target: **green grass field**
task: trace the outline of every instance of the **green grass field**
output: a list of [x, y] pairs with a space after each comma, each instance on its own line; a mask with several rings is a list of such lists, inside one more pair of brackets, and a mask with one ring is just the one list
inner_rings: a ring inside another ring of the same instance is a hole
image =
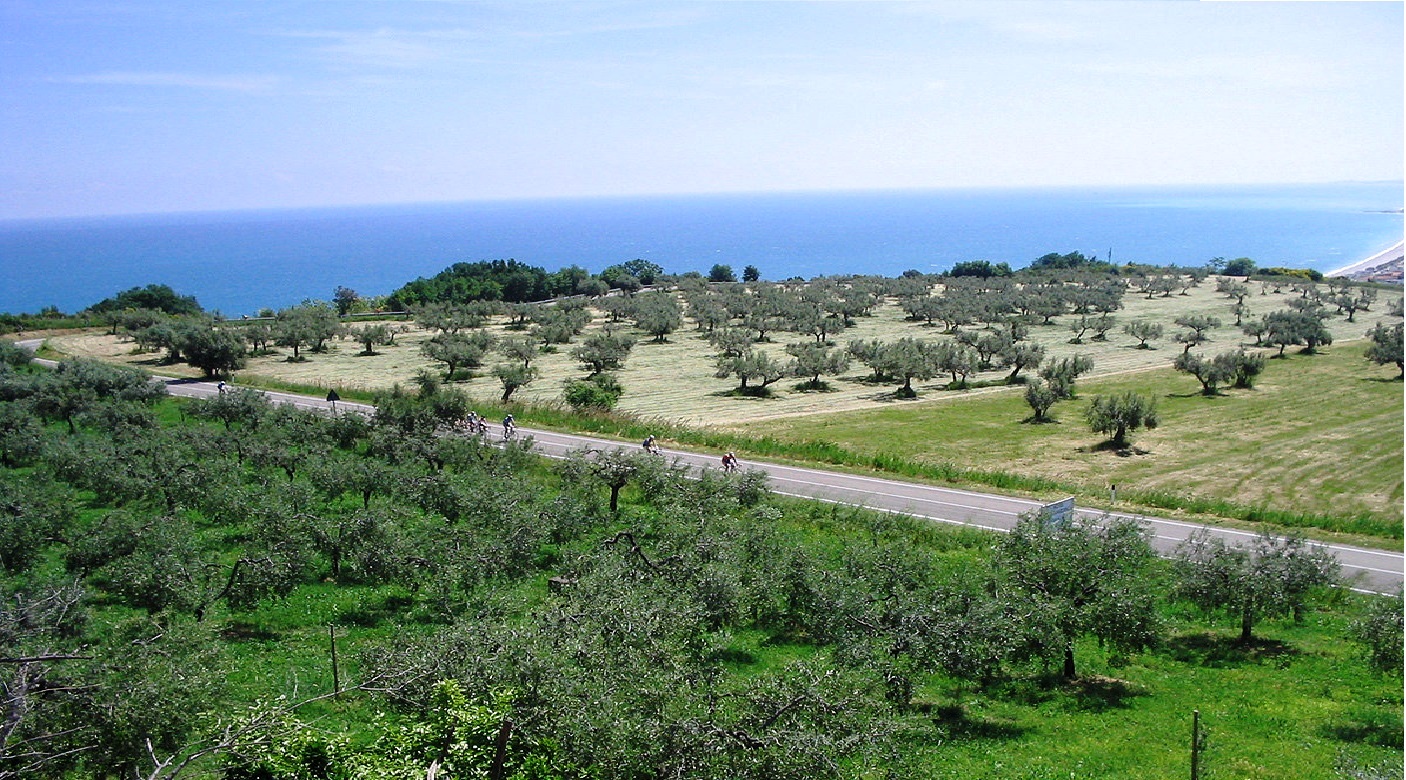
[[[1041, 780], [1058, 777], [1147, 780], [1189, 776], [1191, 713], [1199, 710], [1205, 748], [1200, 757], [1203, 780], [1268, 780], [1334, 777], [1334, 767], [1346, 757], [1363, 764], [1400, 763], [1402, 694], [1399, 677], [1371, 672], [1343, 634], [1368, 597], [1338, 591], [1315, 603], [1302, 622], [1269, 619], [1258, 626], [1254, 644], [1237, 644], [1235, 618], [1210, 620], [1175, 603], [1163, 608], [1168, 630], [1159, 648], [1125, 657], [1112, 655], [1090, 640], [1078, 645], [1082, 676], [1075, 683], [1059, 683], [1034, 671], [985, 688], [958, 685], [941, 675], [923, 676], [911, 712], [899, 720], [897, 743], [904, 752], [905, 776], [959, 780]], [[403, 620], [403, 595], [388, 590], [320, 584], [301, 587], [292, 596], [242, 617], [227, 634], [226, 650], [240, 670], [229, 682], [252, 696], [278, 691], [308, 695], [331, 689], [328, 625], [335, 625], [344, 679], [354, 678], [356, 651], [402, 633], [434, 629]], [[908, 534], [914, 543], [946, 551], [954, 573], [970, 568], [992, 541], [986, 533], [960, 529], [939, 529], [877, 518], [866, 512], [779, 502], [786, 515], [777, 521], [799, 546], [861, 540], [874, 533]], [[739, 631], [728, 644], [737, 660], [728, 671], [743, 676], [761, 674], [827, 650], [779, 641], [763, 632]], [[352, 732], [375, 711], [375, 700], [354, 691], [337, 700], [323, 700], [300, 714], [309, 721]], [[530, 603], [546, 596], [545, 582], [538, 578], [513, 589]]]
[[[773, 420], [766, 425], [768, 435], [786, 442], [825, 441], [863, 455], [886, 456], [927, 464], [947, 463], [966, 470], [1004, 471], [1051, 480], [1087, 499], [1107, 501], [1111, 484], [1125, 503], [1149, 492], [1216, 500], [1244, 506], [1368, 520], [1339, 529], [1360, 534], [1399, 538], [1402, 518], [1402, 387], [1391, 369], [1371, 366], [1362, 358], [1360, 341], [1331, 346], [1317, 355], [1291, 355], [1271, 361], [1254, 390], [1225, 390], [1221, 396], [1203, 397], [1195, 379], [1166, 368], [1092, 379], [1078, 384], [1080, 398], [1054, 406], [1055, 423], [1033, 424], [1019, 388], [961, 395], [944, 404], [891, 403], [885, 408]], [[1158, 429], [1134, 434], [1132, 455], [1099, 448], [1101, 437], [1091, 432], [1081, 416], [1091, 396], [1129, 390], [1156, 397], [1162, 421]]]

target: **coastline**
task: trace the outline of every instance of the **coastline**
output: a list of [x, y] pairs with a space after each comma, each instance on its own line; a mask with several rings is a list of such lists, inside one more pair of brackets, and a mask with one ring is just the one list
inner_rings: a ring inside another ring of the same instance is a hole
[[1390, 247], [1368, 258], [1324, 274], [1329, 277], [1342, 276], [1352, 277], [1376, 275], [1388, 273], [1394, 269], [1399, 280], [1403, 262], [1406, 258], [1406, 240], [1401, 240]]

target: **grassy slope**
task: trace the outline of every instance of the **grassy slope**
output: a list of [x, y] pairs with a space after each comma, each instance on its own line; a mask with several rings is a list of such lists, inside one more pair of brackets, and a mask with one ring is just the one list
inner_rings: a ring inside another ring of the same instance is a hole
[[[1081, 421], [1083, 401], [1055, 406], [1056, 425], [1021, 425], [1029, 411], [1016, 388], [989, 388], [965, 392], [943, 392], [938, 381], [918, 385], [918, 401], [893, 401], [893, 385], [870, 385], [862, 365], [831, 381], [834, 392], [797, 393], [791, 380], [778, 382], [772, 399], [738, 398], [726, 394], [736, 381], [714, 378], [709, 344], [693, 330], [673, 334], [665, 344], [640, 340], [620, 376], [626, 388], [620, 411], [637, 416], [797, 441], [826, 439], [863, 452], [894, 452], [914, 460], [1056, 479], [1087, 499], [1103, 499], [1108, 484], [1119, 484], [1125, 509], [1133, 491], [1163, 491], [1297, 513], [1367, 516], [1381, 528], [1360, 527], [1357, 531], [1399, 539], [1402, 520], [1402, 384], [1387, 381], [1395, 371], [1368, 365], [1356, 340], [1376, 322], [1398, 322], [1385, 314], [1397, 292], [1382, 290], [1378, 304], [1349, 323], [1339, 316], [1328, 321], [1338, 343], [1320, 355], [1272, 362], [1258, 389], [1200, 398], [1196, 381], [1166, 368], [1177, 351], [1172, 320], [1183, 313], [1218, 316], [1225, 324], [1200, 351], [1210, 356], [1245, 343], [1224, 296], [1215, 293], [1212, 279], [1186, 295], [1150, 299], [1130, 291], [1117, 321], [1144, 319], [1162, 323], [1168, 334], [1151, 350], [1133, 349], [1134, 340], [1115, 329], [1107, 343], [1068, 344], [1067, 314], [1053, 325], [1032, 328], [1031, 339], [1047, 348], [1047, 361], [1079, 352], [1094, 358], [1096, 375], [1080, 382], [1081, 397], [1122, 388], [1157, 394], [1165, 422], [1161, 429], [1134, 437], [1144, 454], [1126, 458], [1089, 450], [1098, 442]], [[370, 391], [409, 381], [416, 371], [433, 365], [418, 353], [428, 333], [397, 322], [411, 329], [375, 356], [358, 356], [360, 346], [346, 340], [303, 363], [287, 363], [281, 354], [254, 359], [238, 380]], [[157, 366], [150, 355], [132, 355], [131, 344], [98, 333], [55, 338], [51, 344], [63, 353], [142, 363], [166, 373], [192, 373], [184, 366]], [[843, 333], [838, 341], [918, 335], [940, 337], [938, 330], [903, 320], [903, 312], [890, 302]], [[582, 375], [569, 356], [570, 344], [536, 361], [543, 376], [513, 397], [524, 402], [558, 402], [563, 379]], [[1295, 295], [1252, 282], [1248, 320], [1285, 307]], [[492, 376], [481, 376], [458, 385], [485, 404], [502, 392]], [[777, 334], [778, 342], [762, 346], [778, 354], [793, 334]], [[992, 381], [1006, 372], [994, 370], [978, 378]]]
[[[1175, 606], [1165, 608], [1171, 631], [1158, 649], [1119, 660], [1088, 641], [1077, 649], [1083, 682], [1075, 686], [1048, 686], [1024, 677], [992, 690], [960, 689], [940, 675], [927, 679], [918, 694], [917, 711], [904, 720], [903, 751], [922, 767], [913, 776], [979, 780], [1038, 779], [1069, 776], [1107, 780], [1152, 780], [1186, 776], [1191, 710], [1200, 709], [1208, 743], [1202, 765], [1205, 778], [1312, 778], [1333, 776], [1333, 764], [1345, 753], [1365, 762], [1400, 762], [1401, 678], [1370, 673], [1343, 635], [1367, 597], [1340, 591], [1306, 612], [1305, 621], [1265, 620], [1256, 627], [1258, 643], [1245, 650], [1232, 643], [1237, 631], [1233, 617], [1209, 621]], [[436, 627], [407, 620], [410, 600], [398, 588], [372, 588], [321, 582], [300, 587], [290, 597], [238, 615], [217, 607], [210, 620], [224, 626], [225, 652], [236, 668], [228, 684], [248, 699], [299, 698], [331, 690], [327, 626], [335, 625], [344, 681], [355, 678], [356, 652], [409, 632], [430, 632]], [[777, 529], [799, 545], [834, 547], [842, 540], [862, 543], [883, 529], [903, 535], [911, 543], [939, 550], [953, 575], [976, 565], [993, 538], [981, 532], [874, 518], [859, 510], [782, 499]], [[354, 693], [318, 704], [299, 714], [324, 729], [356, 731], [382, 708], [377, 699]], [[733, 642], [751, 660], [731, 667], [742, 676], [773, 668], [818, 650], [800, 645], [770, 643], [758, 632], [743, 631]], [[533, 601], [547, 596], [543, 575], [500, 586]], [[961, 718], [943, 717], [950, 705], [960, 705]], [[173, 421], [175, 405], [162, 406], [163, 420]]]
[[[1077, 648], [1083, 681], [1076, 685], [1052, 685], [1026, 676], [989, 690], [959, 688], [940, 675], [927, 679], [901, 729], [901, 747], [923, 777], [957, 780], [1039, 779], [1068, 776], [1106, 780], [1156, 780], [1187, 775], [1191, 710], [1200, 710], [1207, 748], [1202, 758], [1203, 777], [1256, 779], [1332, 777], [1334, 764], [1344, 753], [1366, 762], [1400, 761], [1401, 679], [1369, 672], [1342, 634], [1366, 596], [1337, 594], [1307, 613], [1303, 624], [1268, 619], [1256, 626], [1257, 643], [1245, 649], [1233, 643], [1237, 628], [1232, 618], [1208, 622], [1175, 607], [1167, 608], [1170, 632], [1162, 647], [1126, 658], [1111, 657], [1090, 640]], [[326, 625], [336, 623], [344, 680], [351, 676], [356, 650], [405, 631], [428, 631], [433, 627], [400, 622], [397, 608], [387, 609], [387, 589], [349, 588], [320, 584], [301, 587], [293, 596], [243, 617], [228, 649], [241, 667], [230, 683], [254, 696], [298, 690], [305, 695], [331, 688]], [[837, 537], [858, 538], [870, 533], [852, 512], [833, 513], [793, 508], [781, 524], [799, 543], [833, 543]], [[808, 646], [770, 642], [759, 632], [740, 632], [731, 644], [746, 661], [729, 666], [734, 673], [748, 676], [818, 652]], [[378, 709], [375, 700], [354, 693], [301, 713], [326, 728], [353, 730]], [[975, 531], [924, 528], [922, 542], [947, 548], [956, 568], [971, 566]], [[518, 593], [546, 596], [541, 577], [511, 586]]]

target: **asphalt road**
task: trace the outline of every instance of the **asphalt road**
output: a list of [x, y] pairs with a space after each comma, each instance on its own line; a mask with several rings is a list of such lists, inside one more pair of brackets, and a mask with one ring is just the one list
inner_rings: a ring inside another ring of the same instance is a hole
[[[1003, 531], [1013, 528], [1020, 515], [1040, 509], [1042, 504], [1031, 500], [816, 469], [745, 461], [741, 467], [766, 471], [774, 493], [909, 515], [939, 522]], [[1314, 542], [1332, 552], [1341, 564], [1341, 576], [1346, 586], [1365, 592], [1392, 593], [1403, 585], [1403, 552]], [[1203, 528], [1235, 545], [1254, 539], [1255, 533], [1141, 515], [1113, 514], [1117, 517], [1133, 517], [1147, 524], [1155, 550], [1168, 555], [1193, 532]], [[518, 429], [518, 439], [531, 439], [534, 449], [545, 456], [560, 458], [577, 449], [632, 449], [640, 445], [556, 432]], [[325, 412], [371, 414], [373, 406], [272, 391], [264, 393], [273, 401]], [[219, 393], [217, 383], [165, 378], [170, 394], [188, 397], [209, 397]], [[679, 450], [663, 450], [662, 456], [694, 468], [721, 468], [720, 454], [702, 454]], [[1080, 516], [1101, 517], [1104, 510], [1074, 509]], [[490, 426], [490, 439], [502, 439], [500, 426]]]

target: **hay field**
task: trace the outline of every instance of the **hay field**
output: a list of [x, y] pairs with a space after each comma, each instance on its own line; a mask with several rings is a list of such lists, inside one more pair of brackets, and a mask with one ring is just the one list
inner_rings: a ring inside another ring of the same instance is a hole
[[[771, 386], [771, 398], [737, 397], [729, 394], [738, 381], [714, 378], [713, 352], [704, 335], [686, 324], [659, 344], [642, 335], [618, 376], [626, 389], [618, 409], [646, 419], [664, 419], [700, 426], [741, 426], [778, 418], [882, 408], [898, 404], [908, 409], [989, 393], [1013, 392], [1009, 387], [943, 392], [943, 379], [915, 385], [920, 397], [915, 401], [896, 402], [891, 394], [897, 385], [874, 385], [865, 380], [870, 371], [856, 362], [843, 377], [829, 378], [829, 392], [801, 392], [794, 389], [800, 380], [784, 379]], [[1253, 342], [1232, 324], [1231, 299], [1214, 291], [1214, 276], [1186, 295], [1152, 298], [1129, 291], [1108, 341], [1069, 345], [1071, 314], [1056, 318], [1054, 325], [1031, 327], [1030, 340], [1045, 346], [1047, 361], [1082, 352], [1095, 361], [1094, 377], [1166, 367], [1181, 349], [1172, 339], [1179, 329], [1171, 321], [1184, 313], [1216, 316], [1224, 323], [1199, 350], [1209, 355]], [[377, 356], [361, 356], [361, 346], [349, 340], [333, 341], [327, 353], [306, 353], [307, 362], [290, 363], [283, 352], [251, 360], [235, 381], [279, 381], [319, 387], [371, 391], [408, 384], [420, 369], [441, 370], [441, 366], [421, 356], [419, 346], [433, 334], [410, 323], [390, 323], [404, 329], [393, 346], [379, 347]], [[100, 333], [54, 337], [49, 345], [59, 352], [132, 363], [170, 375], [195, 376], [185, 365], [161, 366], [152, 354], [134, 354], [132, 342]], [[841, 344], [857, 339], [896, 339], [903, 336], [946, 338], [939, 328], [908, 321], [892, 299], [834, 339]], [[572, 345], [562, 345], [553, 353], [541, 353], [535, 363], [541, 373], [535, 382], [517, 392], [513, 399], [531, 403], [560, 402], [564, 380], [585, 375], [569, 356]], [[1384, 313], [1401, 292], [1384, 290], [1370, 312], [1359, 312], [1353, 324], [1338, 316], [1328, 321], [1336, 341], [1359, 339], [1377, 321], [1398, 322]], [[502, 388], [489, 371], [499, 356], [492, 355], [472, 379], [454, 383], [476, 399], [497, 400]], [[1295, 293], [1273, 294], [1267, 286], [1254, 281], [1246, 321], [1286, 307]], [[1122, 332], [1122, 325], [1137, 318], [1162, 323], [1167, 333], [1151, 350], [1136, 349], [1136, 341]], [[776, 333], [774, 343], [758, 345], [782, 360], [786, 342], [801, 340], [795, 333]], [[973, 379], [994, 381], [1008, 372], [991, 370]], [[502, 321], [489, 326], [500, 335], [508, 333]], [[602, 327], [604, 319], [598, 316], [586, 332]]]

